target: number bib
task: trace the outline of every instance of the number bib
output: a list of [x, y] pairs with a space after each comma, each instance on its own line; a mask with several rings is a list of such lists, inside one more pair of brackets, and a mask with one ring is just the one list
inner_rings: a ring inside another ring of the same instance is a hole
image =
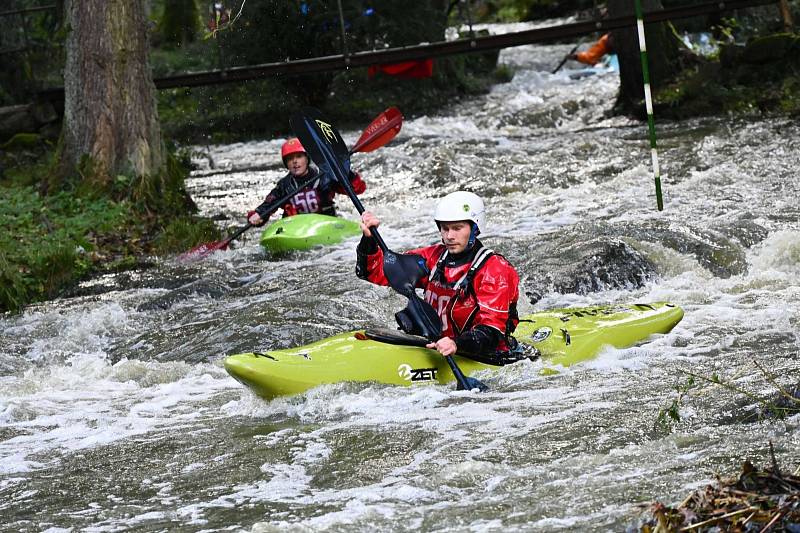
[[446, 285], [434, 280], [429, 281], [425, 289], [424, 298], [438, 313], [442, 321], [444, 336], [454, 337], [458, 335], [472, 314], [477, 311], [477, 303], [472, 295], [463, 293], [454, 301], [456, 294], [454, 283], [465, 275], [471, 266], [469, 263], [458, 267], [446, 268], [445, 277], [447, 282], [453, 281]]
[[320, 206], [320, 199], [316, 189], [304, 189], [296, 194], [291, 198], [291, 202], [298, 213], [317, 213], [321, 211]]

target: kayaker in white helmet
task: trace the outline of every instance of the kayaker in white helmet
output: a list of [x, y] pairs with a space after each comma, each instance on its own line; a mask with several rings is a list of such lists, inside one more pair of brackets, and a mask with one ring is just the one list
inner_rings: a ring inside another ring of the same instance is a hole
[[[281, 149], [281, 157], [284, 165], [289, 171], [274, 187], [259, 206], [247, 213], [248, 222], [256, 226], [261, 226], [277, 209], [272, 205], [278, 199], [296, 190], [296, 192], [282, 208], [284, 217], [291, 216], [302, 213], [318, 213], [336, 216], [334, 198], [335, 194], [346, 194], [345, 189], [333, 179], [324, 175], [310, 184], [298, 189], [301, 184], [319, 175], [318, 170], [310, 165], [310, 161], [305, 149], [297, 138], [286, 140]], [[350, 176], [351, 184], [356, 194], [362, 194], [366, 189], [366, 185], [359, 174], [351, 171]]]
[[[491, 364], [504, 364], [518, 359], [516, 354], [517, 342], [511, 335], [519, 321], [516, 308], [519, 295], [519, 276], [513, 266], [502, 256], [485, 247], [478, 238], [486, 223], [484, 202], [473, 192], [459, 191], [444, 196], [436, 206], [433, 217], [441, 237], [441, 243], [405, 252], [423, 257], [430, 274], [419, 281], [418, 286], [425, 289], [424, 299], [433, 306], [441, 318], [443, 327], [442, 337], [427, 346], [438, 350], [444, 357], [457, 353]], [[357, 248], [356, 276], [379, 285], [389, 285], [383, 270], [383, 254], [372, 237], [370, 228], [377, 228], [381, 221], [369, 211], [362, 213], [361, 222], [363, 236]], [[395, 315], [400, 328], [408, 333], [415, 333], [410, 317], [402, 311]]]

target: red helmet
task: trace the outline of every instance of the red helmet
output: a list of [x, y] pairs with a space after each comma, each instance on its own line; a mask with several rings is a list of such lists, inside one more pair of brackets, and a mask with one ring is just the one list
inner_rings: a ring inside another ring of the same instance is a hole
[[281, 151], [281, 156], [285, 166], [286, 166], [286, 158], [290, 155], [296, 153], [301, 153], [307, 156], [307, 152], [306, 151], [300, 142], [298, 138], [291, 138], [285, 142], [282, 146]]

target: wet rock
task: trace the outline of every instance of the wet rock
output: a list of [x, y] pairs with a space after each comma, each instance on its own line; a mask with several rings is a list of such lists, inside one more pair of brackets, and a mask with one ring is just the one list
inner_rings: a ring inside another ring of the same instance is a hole
[[0, 140], [5, 140], [10, 138], [15, 134], [19, 132], [35, 132], [37, 125], [35, 120], [30, 111], [30, 106], [26, 105], [15, 105], [17, 106], [0, 107]]
[[50, 104], [43, 103], [41, 104], [30, 104], [0, 107], [0, 141], [4, 141], [11, 138], [16, 134], [23, 133], [35, 133], [42, 127], [49, 124], [52, 124], [58, 120], [58, 115]]
[[700, 265], [718, 277], [726, 278], [747, 273], [746, 249], [764, 240], [769, 233], [767, 229], [750, 220], [741, 219], [712, 228], [698, 228], [682, 223], [663, 220], [650, 220], [609, 224], [601, 222], [577, 225], [564, 231], [541, 237], [537, 242], [519, 244], [527, 250], [539, 250], [533, 256], [523, 251], [515, 255], [511, 248], [509, 257], [518, 256], [517, 264], [525, 280], [525, 291], [533, 303], [549, 292], [583, 294], [614, 289], [635, 290], [659, 275], [657, 266], [636, 248], [635, 242], [652, 243], [695, 257]]
[[761, 64], [785, 59], [791, 54], [795, 54], [800, 52], [800, 36], [788, 33], [781, 33], [756, 38], [750, 41], [744, 48], [741, 53], [741, 60], [746, 63], [753, 64]]
[[768, 229], [750, 220], [739, 220], [723, 226], [719, 226], [714, 228], [728, 237], [737, 240], [743, 247], [748, 248], [760, 243], [766, 239], [769, 234]]
[[[699, 228], [677, 222], [662, 220], [650, 220], [642, 222], [605, 226], [598, 224], [587, 225], [585, 231], [591, 234], [600, 234], [618, 238], [625, 237], [642, 242], [656, 243], [684, 254], [693, 255], [701, 265], [717, 277], [725, 278], [746, 273], [748, 267], [744, 248], [738, 243], [718, 230], [710, 228]], [[732, 227], [730, 233], [736, 233]]]
[[584, 294], [614, 289], [634, 290], [657, 276], [655, 265], [637, 250], [623, 241], [615, 238], [600, 237], [587, 241], [566, 245], [556, 242], [549, 244], [542, 255], [537, 258], [536, 262], [521, 266], [520, 272], [526, 279], [525, 292], [533, 304], [548, 292]]

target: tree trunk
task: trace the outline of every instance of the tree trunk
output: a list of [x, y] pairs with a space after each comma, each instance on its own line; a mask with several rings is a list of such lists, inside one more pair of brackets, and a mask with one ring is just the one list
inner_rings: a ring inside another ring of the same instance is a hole
[[[640, 110], [644, 97], [643, 78], [637, 30], [635, 26], [612, 31], [613, 46], [618, 56], [620, 71], [620, 89], [615, 107], [616, 112], [626, 113]], [[665, 23], [645, 24], [646, 45], [648, 58], [648, 67], [650, 75], [651, 90], [655, 92], [672, 78], [677, 71], [678, 47], [666, 22]], [[608, 13], [611, 18], [635, 14], [634, 2], [630, 0], [608, 0]], [[642, 8], [644, 13], [664, 10], [660, 0], [642, 0]]]
[[164, 179], [166, 169], [165, 154], [156, 105], [156, 95], [149, 63], [148, 21], [145, 16], [145, 0], [65, 0], [65, 22], [69, 31], [66, 43], [66, 61], [64, 74], [65, 106], [60, 159], [62, 174], [73, 174], [77, 168], [85, 184], [108, 191], [115, 176], [123, 175], [145, 181]]

